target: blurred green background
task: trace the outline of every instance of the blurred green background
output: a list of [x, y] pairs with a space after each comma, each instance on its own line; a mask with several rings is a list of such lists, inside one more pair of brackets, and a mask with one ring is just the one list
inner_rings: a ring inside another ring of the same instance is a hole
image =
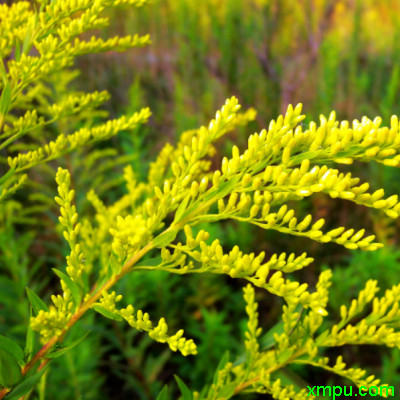
[[[81, 170], [75, 179], [79, 213], [88, 208], [85, 195], [90, 185], [94, 186], [105, 202], [115, 200], [122, 192], [122, 165], [112, 162], [114, 154], [125, 155], [140, 179], [145, 179], [149, 164], [167, 141], [174, 143], [183, 131], [207, 124], [228, 96], [237, 95], [244, 110], [253, 106], [258, 113], [255, 121], [231, 134], [219, 145], [217, 158], [225, 154], [234, 143], [243, 148], [250, 134], [265, 127], [291, 104], [303, 103], [308, 122], [335, 110], [339, 119], [360, 119], [364, 114], [372, 119], [379, 114], [388, 125], [392, 114], [400, 115], [400, 1], [391, 0], [154, 0], [152, 5], [136, 10], [125, 9], [112, 12], [109, 30], [99, 33], [107, 37], [117, 34], [151, 33], [152, 45], [141, 50], [85, 56], [79, 59], [76, 67], [82, 71], [74, 85], [81, 90], [90, 91], [107, 89], [112, 95], [106, 106], [111, 118], [149, 105], [154, 115], [146, 127], [112, 138], [109, 154], [101, 153], [101, 163], [94, 158], [87, 170], [73, 156], [68, 162]], [[56, 363], [47, 377], [46, 399], [155, 399], [163, 384], [172, 382], [174, 373], [180, 376], [192, 390], [199, 390], [212, 379], [213, 371], [225, 351], [229, 351], [232, 359], [242, 353], [243, 332], [246, 322], [241, 288], [245, 283], [218, 276], [177, 276], [151, 272], [132, 274], [120, 283], [120, 290], [128, 302], [158, 318], [164, 315], [172, 329], [181, 328], [199, 344], [199, 356], [187, 358], [174, 354], [124, 325], [98, 318], [87, 318], [77, 326], [77, 337], [81, 330], [92, 329], [90, 337]], [[269, 255], [281, 252], [309, 253], [316, 260], [308, 269], [296, 273], [296, 279], [314, 285], [319, 272], [326, 267], [334, 269], [330, 318], [337, 318], [340, 304], [349, 303], [369, 278], [379, 279], [382, 291], [400, 281], [399, 223], [388, 220], [383, 214], [342, 201], [334, 201], [322, 195], [296, 205], [300, 212], [327, 219], [327, 228], [339, 226], [365, 228], [387, 246], [373, 253], [345, 250], [336, 245], [324, 245], [241, 224], [229, 223], [204, 227], [228, 249], [238, 244], [244, 252], [265, 252]], [[55, 232], [57, 209], [53, 206], [46, 212], [41, 233], [14, 234], [15, 225], [10, 222], [0, 234], [0, 256], [3, 267], [9, 270], [8, 277], [0, 277], [0, 301], [5, 310], [0, 321], [0, 333], [5, 333], [6, 326], [14, 326], [14, 335], [19, 336], [28, 319], [24, 287], [28, 284], [45, 298], [54, 290], [54, 283], [46, 270], [61, 262], [68, 249]], [[366, 347], [339, 349], [347, 363], [364, 367], [400, 390], [400, 351]], [[356, 165], [346, 168], [370, 183], [373, 190], [383, 187], [387, 195], [400, 194], [400, 172], [382, 165]], [[281, 300], [257, 290], [257, 299], [260, 303], [260, 323], [265, 332], [278, 322], [282, 305]], [[349, 384], [313, 370], [291, 371], [298, 385]], [[16, 310], [15, 302], [7, 308], [10, 297], [19, 299]], [[245, 399], [269, 398], [265, 396], [241, 396]], [[94, 176], [93, 165], [103, 168]]]

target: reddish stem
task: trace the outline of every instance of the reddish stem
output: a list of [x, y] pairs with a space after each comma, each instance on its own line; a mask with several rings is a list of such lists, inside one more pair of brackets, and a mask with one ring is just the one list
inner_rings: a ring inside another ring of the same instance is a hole
[[[33, 368], [37, 362], [44, 358], [48, 351], [57, 343], [63, 341], [65, 335], [71, 328], [92, 306], [102, 296], [102, 292], [108, 290], [118, 281], [131, 270], [131, 267], [135, 265], [145, 254], [153, 248], [152, 242], [150, 242], [130, 259], [125, 264], [122, 268], [120, 273], [114, 276], [97, 291], [93, 292], [92, 296], [83, 303], [74, 314], [67, 324], [60, 335], [52, 337], [21, 370], [23, 376], [25, 376], [29, 370]], [[0, 400], [4, 398], [12, 389], [4, 388], [0, 392]], [[45, 365], [50, 361], [47, 359], [42, 361], [38, 369], [39, 370], [43, 369]]]

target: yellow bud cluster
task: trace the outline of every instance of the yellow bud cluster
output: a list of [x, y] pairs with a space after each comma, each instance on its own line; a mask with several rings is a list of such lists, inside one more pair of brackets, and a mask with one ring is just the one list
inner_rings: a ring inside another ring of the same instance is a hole
[[[321, 325], [323, 321], [323, 318], [327, 316], [328, 312], [326, 310], [329, 294], [329, 289], [331, 285], [332, 271], [330, 270], [324, 270], [320, 275], [316, 287], [316, 291], [310, 295], [310, 301], [313, 301], [314, 303], [318, 303], [319, 306], [312, 308], [306, 315], [302, 324], [303, 326], [309, 334], [309, 335], [313, 335]], [[309, 344], [315, 346], [315, 342]], [[313, 350], [311, 348], [311, 353]]]
[[135, 309], [129, 304], [127, 307], [119, 311], [119, 315], [127, 321], [129, 325], [140, 331], [150, 331], [152, 328], [152, 324], [148, 313], [144, 313], [140, 310], [137, 311], [135, 316], [134, 313]]
[[167, 169], [170, 165], [170, 161], [174, 148], [171, 144], [167, 143], [162, 149], [159, 153], [155, 161], [150, 164], [148, 176], [148, 180], [149, 184], [153, 187], [157, 187], [161, 185], [164, 176]]
[[[77, 39], [74, 40], [73, 44], [66, 47], [65, 51], [67, 56], [75, 57], [86, 54], [98, 52], [104, 52], [112, 50], [121, 52], [133, 47], [143, 47], [149, 45], [151, 42], [149, 35], [140, 36], [136, 34], [134, 36], [116, 37], [105, 40], [98, 38], [94, 36], [88, 41], [84, 41]], [[50, 70], [48, 73], [52, 71]]]
[[15, 43], [23, 43], [26, 33], [26, 24], [33, 15], [29, 1], [20, 1], [15, 3], [14, 1], [12, 5], [0, 4], [0, 59], [5, 59], [13, 50]]
[[116, 310], [116, 303], [122, 300], [122, 295], [117, 295], [115, 291], [113, 291], [110, 293], [103, 291], [99, 303], [94, 303], [94, 305], [98, 305], [97, 304], [101, 306], [111, 313], [114, 313]]
[[366, 320], [370, 323], [379, 324], [386, 323], [397, 322], [400, 317], [399, 305], [400, 299], [400, 285], [395, 285], [391, 289], [386, 291], [384, 296], [380, 298], [374, 297], [372, 305], [372, 311]]
[[359, 295], [357, 299], [353, 299], [349, 308], [344, 305], [340, 306], [341, 321], [341, 325], [343, 325], [359, 314], [365, 309], [366, 305], [374, 299], [376, 294], [379, 290], [376, 280], [368, 280], [364, 289], [360, 291]]
[[170, 337], [167, 335], [168, 327], [166, 323], [164, 318], [160, 318], [158, 325], [154, 329], [149, 332], [149, 335], [152, 339], [162, 343], [168, 343], [170, 347], [173, 351], [179, 350], [183, 355], [196, 354], [197, 352], [195, 344], [192, 340], [188, 340], [183, 337], [183, 330], [178, 331], [175, 335]]
[[[363, 390], [371, 388], [372, 390], [370, 393], [374, 390], [378, 389], [376, 393], [385, 393], [389, 394], [392, 393], [390, 387], [387, 385], [383, 385], [379, 387], [380, 383], [380, 379], [377, 379], [374, 375], [366, 376], [367, 375], [366, 371], [360, 368], [350, 368], [346, 369], [346, 365], [343, 361], [343, 357], [338, 355], [335, 365], [331, 367], [328, 365], [329, 359], [326, 357], [321, 357], [313, 361], [308, 360], [304, 362], [300, 361], [295, 363], [304, 363], [325, 369], [326, 370], [348, 379], [353, 382], [356, 386], [360, 387], [363, 386]], [[385, 391], [389, 389], [389, 392]]]
[[388, 327], [386, 324], [379, 327], [375, 325], [368, 325], [365, 319], [363, 319], [355, 326], [350, 324], [340, 331], [337, 325], [333, 327], [328, 339], [327, 338], [323, 345], [332, 346], [341, 346], [347, 344], [382, 344], [391, 347], [400, 347], [400, 332], [395, 332], [394, 328]]
[[[43, 117], [39, 117], [36, 110], [28, 110], [24, 115], [12, 122], [11, 126], [6, 124], [4, 127], [4, 132], [2, 137], [9, 137], [15, 135], [19, 137], [30, 131], [34, 130], [43, 125], [44, 125], [45, 121]], [[5, 147], [4, 142], [0, 147], [1, 148]]]
[[163, 149], [155, 162], [150, 166], [149, 177], [149, 182], [159, 186], [166, 174], [168, 168], [170, 167], [175, 180], [172, 184], [181, 190], [187, 187], [192, 187], [192, 197], [198, 194], [196, 187], [190, 186], [194, 183], [204, 190], [208, 187], [203, 179], [206, 178], [205, 173], [209, 170], [211, 163], [201, 159], [206, 155], [211, 156], [214, 151], [212, 143], [223, 135], [240, 125], [247, 123], [255, 118], [254, 110], [251, 109], [242, 114], [238, 113], [240, 107], [236, 98], [232, 97], [226, 101], [225, 105], [216, 114], [215, 118], [210, 123], [208, 127], [201, 127], [200, 129], [187, 131], [182, 134], [179, 142], [175, 148], [168, 144]]
[[288, 343], [289, 335], [290, 335], [297, 324], [299, 320], [301, 314], [300, 312], [296, 312], [297, 305], [293, 303], [292, 303], [288, 305], [283, 305], [282, 310], [282, 319], [283, 323], [284, 331], [280, 337], [277, 336], [277, 343], [281, 343], [283, 339], [283, 336], [287, 336], [286, 337]]
[[270, 376], [263, 373], [259, 382], [254, 385], [254, 391], [261, 393], [270, 394], [274, 399], [281, 400], [293, 399], [294, 400], [301, 400], [307, 397], [307, 390], [305, 389], [298, 390], [297, 388], [295, 389], [294, 385], [290, 384], [283, 383], [280, 378], [276, 379], [271, 382]]
[[259, 349], [259, 345], [257, 339], [262, 333], [262, 328], [258, 327], [258, 313], [257, 311], [258, 305], [255, 301], [255, 292], [253, 287], [249, 283], [244, 289], [244, 299], [246, 302], [246, 312], [248, 315], [247, 330], [245, 334], [246, 337], [245, 344], [247, 351], [251, 354], [256, 354]]
[[78, 282], [81, 280], [84, 267], [82, 261], [84, 257], [83, 253], [81, 251], [81, 247], [77, 242], [77, 238], [82, 224], [77, 222], [78, 218], [78, 214], [76, 212], [76, 207], [72, 203], [75, 194], [74, 190], [70, 190], [70, 173], [66, 170], [59, 167], [56, 177], [56, 181], [58, 185], [58, 192], [59, 196], [55, 197], [55, 201], [60, 205], [61, 216], [59, 218], [60, 223], [64, 228], [63, 234], [71, 249], [71, 253], [67, 258], [67, 273], [72, 279]]
[[161, 318], [157, 326], [154, 328], [148, 313], [143, 313], [142, 309], [135, 312], [133, 305], [129, 305], [125, 308], [118, 310], [116, 307], [116, 303], [122, 300], [122, 295], [118, 295], [114, 292], [108, 293], [104, 291], [99, 302], [93, 304], [92, 308], [104, 315], [110, 318], [126, 320], [130, 326], [140, 331], [144, 331], [148, 333], [150, 338], [161, 343], [167, 343], [172, 351], [179, 351], [184, 355], [197, 354], [196, 346], [192, 339], [188, 340], [183, 337], [184, 330], [179, 330], [175, 335], [171, 336], [167, 335], [168, 327], [164, 318]]
[[70, 95], [60, 102], [55, 104], [50, 105], [48, 108], [48, 112], [52, 118], [58, 119], [62, 117], [79, 113], [85, 110], [92, 109], [96, 108], [109, 99], [109, 94], [105, 91], [99, 92], [95, 92], [82, 95]]
[[25, 173], [24, 175], [20, 175], [18, 176], [14, 179], [9, 179], [6, 183], [6, 184], [1, 186], [0, 189], [0, 203], [6, 199], [7, 197], [11, 196], [25, 183], [27, 179], [27, 175]]
[[70, 312], [66, 312], [63, 308], [57, 308], [51, 305], [49, 311], [40, 310], [36, 317], [31, 317], [30, 323], [33, 330], [39, 332], [41, 342], [45, 343], [54, 336], [60, 336], [67, 323], [70, 319], [72, 315]]
[[64, 134], [59, 135], [57, 139], [38, 149], [24, 154], [20, 153], [16, 158], [9, 157], [8, 160], [10, 167], [16, 168], [18, 171], [28, 169], [35, 165], [54, 159], [85, 145], [101, 140], [108, 139], [123, 130], [132, 129], [148, 120], [151, 112], [147, 109], [142, 109], [139, 113], [135, 113], [129, 118], [124, 116], [93, 128], [82, 128], [73, 134], [65, 136]]
[[142, 215], [129, 215], [126, 217], [117, 216], [116, 227], [110, 229], [110, 234], [113, 236], [112, 249], [120, 261], [123, 260], [142, 246], [151, 240], [151, 234], [149, 228], [149, 220], [144, 219]]

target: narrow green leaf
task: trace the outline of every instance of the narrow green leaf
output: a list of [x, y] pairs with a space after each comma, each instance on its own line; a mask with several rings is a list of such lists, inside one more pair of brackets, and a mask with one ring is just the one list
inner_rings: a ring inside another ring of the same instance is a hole
[[229, 360], [229, 351], [226, 351], [222, 357], [218, 365], [216, 370], [215, 370], [213, 382], [215, 386], [216, 385], [218, 380], [218, 373], [221, 369], [222, 370]]
[[17, 62], [20, 61], [21, 53], [21, 47], [19, 42], [17, 39], [15, 46], [15, 50], [14, 57]]
[[236, 382], [232, 382], [222, 387], [220, 391], [218, 393], [218, 399], [224, 400], [225, 399], [230, 399], [234, 394], [237, 384]]
[[26, 34], [23, 43], [22, 50], [24, 54], [28, 54], [31, 48], [32, 44], [32, 40], [33, 32], [37, 23], [38, 19], [38, 14], [36, 13], [34, 20], [30, 20], [30, 23], [26, 32]]
[[[30, 361], [34, 352], [35, 344], [35, 335], [30, 325], [29, 323], [26, 336], [25, 353], [26, 358], [27, 356], [27, 361]], [[32, 309], [31, 307], [30, 313], [30, 317], [32, 317]]]
[[7, 83], [7, 76], [6, 71], [3, 60], [0, 57], [0, 72], [3, 82], [4, 87]]
[[[224, 197], [233, 191], [235, 187], [238, 183], [239, 179], [238, 177], [235, 177], [230, 179], [223, 183], [219, 186], [217, 191], [211, 191], [209, 192], [204, 196], [203, 203], [207, 202], [213, 198], [215, 198], [215, 201]], [[195, 210], [198, 206], [199, 205], [195, 203], [185, 210], [181, 218], [184, 218]]]
[[328, 336], [330, 332], [328, 331], [330, 330], [326, 330], [320, 334], [316, 339], [315, 342], [317, 346], [321, 346], [321, 345], [325, 340]]
[[6, 171], [8, 172], [0, 178], [0, 185], [7, 181], [13, 174], [15, 171], [15, 167], [13, 167], [8, 170], [10, 171]]
[[114, 254], [111, 254], [109, 261], [109, 268], [111, 269], [112, 273], [113, 276], [117, 275], [121, 272], [122, 266], [118, 261]]
[[239, 180], [238, 178], [232, 178], [223, 183], [218, 189], [218, 198], [222, 198], [231, 193], [237, 184]]
[[183, 214], [186, 209], [188, 204], [191, 197], [190, 193], [189, 195], [186, 196], [180, 204], [175, 214], [174, 223], [175, 223], [179, 222]]
[[11, 388], [15, 386], [20, 380], [22, 376], [21, 371], [20, 365], [19, 365], [17, 360], [12, 354], [5, 350], [0, 349], [0, 384], [2, 387]]
[[167, 400], [169, 399], [168, 390], [168, 386], [166, 385], [164, 385], [163, 389], [161, 391], [158, 395], [156, 399], [157, 400]]
[[45, 367], [39, 372], [27, 378], [17, 385], [5, 398], [5, 400], [17, 400], [34, 388], [38, 383], [40, 379], [43, 374], [47, 369], [47, 367]]
[[139, 263], [135, 264], [135, 267], [146, 266], [157, 266], [163, 263], [161, 262], [163, 261], [161, 257], [155, 257], [149, 259], [141, 260]]
[[193, 400], [193, 396], [192, 393], [184, 382], [176, 375], [174, 375], [175, 379], [177, 382], [182, 395], [182, 399], [185, 400]]
[[277, 354], [277, 359], [279, 363], [284, 363], [293, 355], [294, 351], [294, 349], [292, 348], [287, 348]]
[[60, 271], [60, 270], [53, 268], [53, 270], [60, 279], [62, 279], [70, 290], [73, 298], [74, 298], [75, 304], [78, 308], [81, 302], [81, 291], [77, 284], [67, 275]]
[[49, 311], [48, 307], [30, 288], [26, 287], [27, 294], [31, 305], [33, 310], [36, 316], [38, 314], [40, 310]]
[[[276, 334], [281, 335], [284, 331], [284, 325], [283, 321], [280, 321], [276, 324], [268, 331], [261, 337], [260, 342], [261, 348], [262, 350], [266, 350], [274, 346], [275, 342], [274, 335]], [[303, 309], [302, 305], [298, 304], [294, 312], [296, 313], [300, 313], [300, 317], [302, 313]], [[299, 318], [296, 323], [296, 325], [291, 329], [293, 330], [299, 322], [300, 318]]]
[[1, 115], [5, 116], [8, 112], [10, 105], [12, 96], [12, 92], [11, 83], [7, 82], [4, 87], [0, 97], [0, 115]]
[[275, 345], [275, 341], [274, 336], [276, 334], [281, 335], [284, 331], [284, 325], [283, 321], [281, 321], [276, 324], [261, 337], [260, 341], [261, 349], [263, 350], [267, 350]]
[[176, 231], [168, 231], [163, 233], [157, 237], [152, 241], [153, 246], [156, 247], [160, 248], [164, 247], [172, 242], [176, 237], [178, 232]]
[[113, 313], [106, 309], [102, 306], [98, 305], [95, 305], [91, 308], [93, 309], [107, 318], [114, 320], [121, 321], [122, 321], [122, 317], [120, 315], [116, 314]]
[[46, 358], [48, 358], [52, 359], [57, 358], [63, 355], [79, 344], [87, 337], [90, 332], [89, 330], [86, 334], [70, 343], [71, 344], [68, 344], [64, 347], [60, 349], [50, 353], [46, 354]]
[[3, 350], [11, 354], [12, 357], [22, 366], [24, 363], [24, 353], [20, 346], [15, 342], [1, 335], [0, 336], [0, 350]]

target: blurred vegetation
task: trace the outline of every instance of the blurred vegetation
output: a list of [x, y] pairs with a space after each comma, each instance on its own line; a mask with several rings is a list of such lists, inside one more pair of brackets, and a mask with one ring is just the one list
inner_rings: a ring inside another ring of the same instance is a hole
[[[76, 66], [82, 71], [75, 86], [81, 90], [107, 90], [112, 94], [105, 110], [113, 116], [148, 106], [154, 112], [150, 123], [134, 132], [124, 133], [97, 147], [97, 153], [72, 155], [65, 160], [72, 173], [77, 193], [86, 193], [93, 186], [106, 202], [118, 198], [122, 192], [122, 162], [129, 161], [139, 179], [146, 176], [149, 162], [166, 141], [174, 141], [182, 131], [205, 124], [228, 96], [237, 95], [244, 109], [255, 107], [258, 112], [257, 119], [246, 131], [257, 131], [286, 109], [287, 105], [302, 102], [310, 120], [335, 109], [340, 120], [382, 115], [385, 125], [393, 114], [400, 114], [400, 1], [390, 0], [154, 0], [154, 5], [138, 10], [123, 9], [113, 12], [106, 37], [112, 34], [150, 33], [153, 45], [139, 50], [86, 56], [79, 59]], [[175, 372], [193, 389], [200, 388], [205, 381], [210, 381], [219, 359], [228, 350], [232, 356], [238, 355], [245, 317], [240, 283], [223, 277], [206, 275], [182, 277], [160, 273], [134, 273], [121, 282], [127, 301], [155, 315], [165, 316], [172, 328], [184, 326], [187, 334], [200, 344], [198, 357], [190, 363], [130, 329], [102, 319], [87, 319], [76, 328], [95, 331], [52, 369], [42, 399], [155, 399], [164, 384], [171, 381]], [[335, 271], [330, 301], [348, 303], [358, 292], [369, 277], [378, 279], [383, 290], [398, 282], [400, 271], [399, 225], [370, 210], [355, 208], [343, 201], [333, 203], [323, 196], [315, 196], [311, 202], [298, 205], [310, 209], [316, 217], [334, 216], [340, 225], [357, 225], [357, 220], [370, 228], [387, 247], [372, 253], [348, 252], [335, 245], [320, 245], [243, 225], [239, 228], [233, 223], [206, 227], [227, 249], [237, 244], [245, 251], [265, 251], [269, 254], [282, 251], [307, 252], [317, 261], [303, 272], [302, 282], [315, 283], [319, 271], [327, 264]], [[0, 334], [8, 326], [16, 327], [12, 335], [19, 337], [18, 327], [26, 326], [28, 305], [25, 294], [27, 284], [43, 297], [51, 286], [48, 270], [67, 253], [66, 244], [62, 243], [55, 231], [56, 207], [43, 198], [34, 209], [32, 198], [17, 198], [18, 203], [8, 203], [8, 220], [0, 222], [0, 266], [9, 272], [0, 278]], [[400, 382], [400, 355], [398, 351], [348, 350], [348, 358], [356, 364], [367, 364], [393, 386]], [[355, 165], [348, 169], [384, 188], [388, 195], [400, 192], [400, 174], [398, 170], [375, 165], [368, 167]], [[281, 311], [279, 300], [257, 292], [260, 305], [260, 324], [266, 328], [275, 326]], [[35, 169], [42, 194], [53, 188], [46, 183], [55, 173], [52, 165]], [[34, 234], [22, 231], [22, 224], [39, 215], [41, 219], [42, 232]], [[309, 385], [330, 384], [328, 376], [307, 376], [300, 370], [294, 372]], [[229, 135], [227, 147], [234, 143], [242, 146], [246, 137], [240, 129]], [[82, 209], [88, 206], [86, 200], [78, 197], [77, 205]], [[22, 205], [27, 208], [14, 219], [15, 209]], [[218, 158], [227, 148], [220, 148]]]

